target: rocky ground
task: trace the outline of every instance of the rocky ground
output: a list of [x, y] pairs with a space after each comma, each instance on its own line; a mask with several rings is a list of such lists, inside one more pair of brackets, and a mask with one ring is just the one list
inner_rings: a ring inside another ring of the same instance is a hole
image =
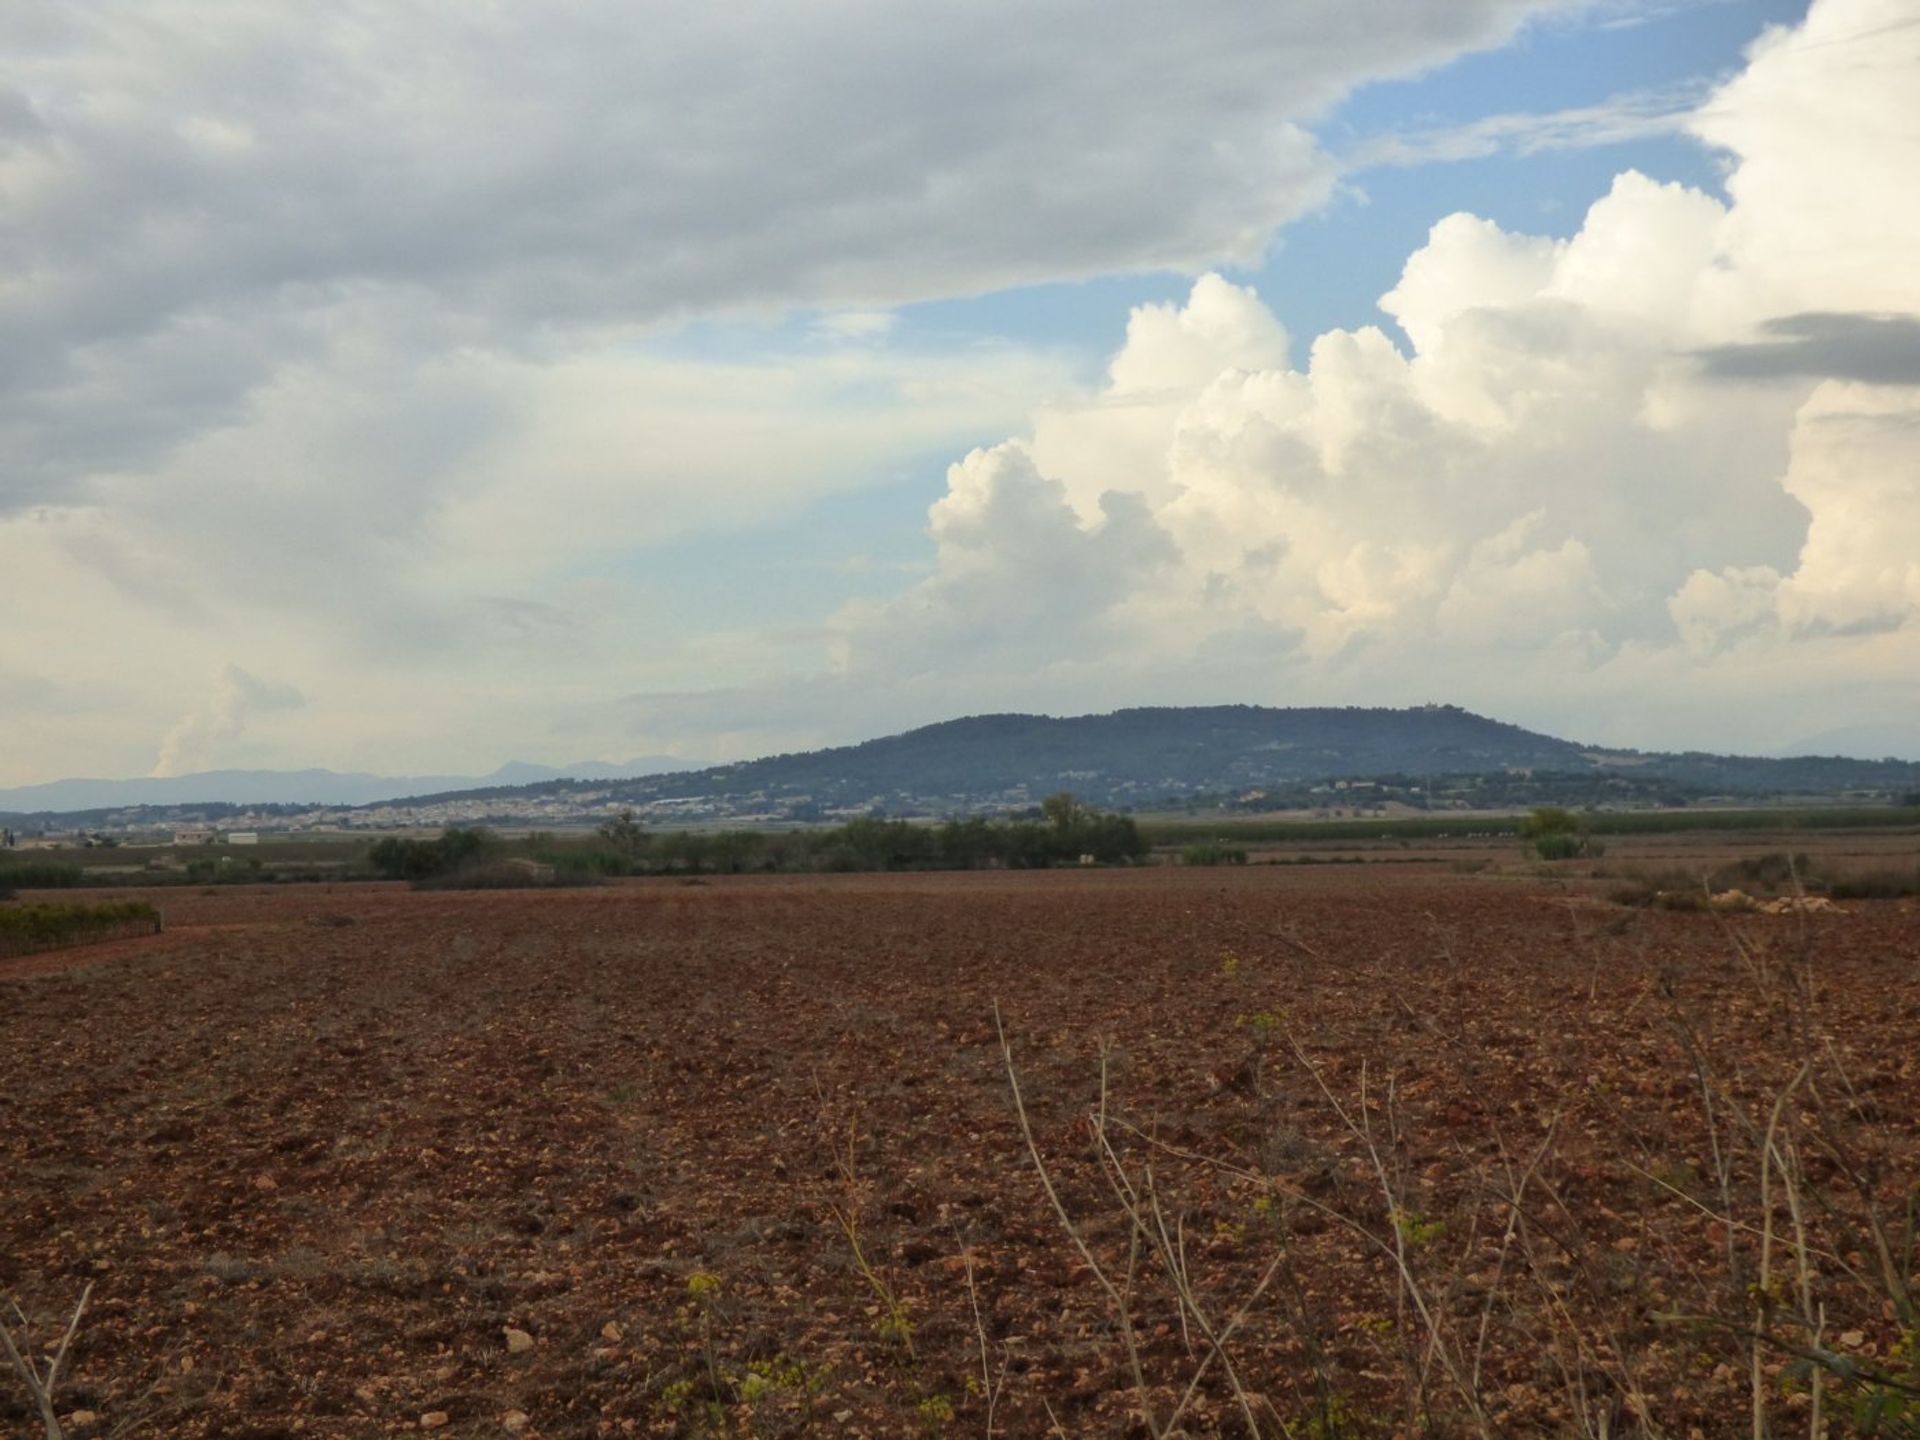
[[[1848, 904], [1839, 915], [1712, 915], [1623, 910], [1573, 884], [1377, 866], [650, 882], [563, 893], [418, 894], [379, 885], [164, 892], [166, 935], [0, 964], [0, 1278], [48, 1344], [85, 1286], [93, 1287], [59, 1405], [75, 1434], [182, 1436], [1037, 1435], [1751, 1434], [1756, 1359], [1767, 1423], [1806, 1434], [1813, 1406], [1854, 1434], [1917, 1379], [1902, 1228], [1920, 1171], [1920, 915], [1908, 901]], [[0, 1371], [0, 1434], [38, 1434], [22, 1390]], [[1035, 1166], [995, 1022], [997, 1004], [1043, 1173]]]

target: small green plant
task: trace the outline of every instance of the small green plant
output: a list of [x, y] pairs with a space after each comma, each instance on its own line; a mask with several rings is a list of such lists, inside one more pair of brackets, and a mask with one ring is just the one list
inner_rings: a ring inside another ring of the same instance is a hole
[[721, 1433], [725, 1427], [726, 1407], [724, 1403], [710, 1394], [702, 1397], [700, 1384], [691, 1378], [682, 1378], [663, 1387], [658, 1400], [658, 1408], [668, 1416], [678, 1420], [697, 1433], [708, 1430]]
[[1281, 1031], [1287, 1020], [1286, 1012], [1281, 1010], [1261, 1010], [1237, 1015], [1234, 1022], [1237, 1027], [1246, 1028], [1252, 1033], [1257, 1043], [1264, 1048], [1271, 1040], [1273, 1036]]
[[955, 1411], [951, 1400], [944, 1394], [937, 1393], [920, 1398], [916, 1407], [916, 1412], [924, 1435], [930, 1440], [939, 1440], [944, 1426], [952, 1423], [955, 1417]]
[[875, 1324], [874, 1329], [876, 1336], [885, 1342], [911, 1354], [913, 1347], [913, 1327], [904, 1307], [898, 1305], [898, 1301], [891, 1301], [892, 1307]]
[[708, 1381], [708, 1398], [706, 1408], [708, 1419], [717, 1425], [724, 1417], [722, 1398], [726, 1392], [719, 1367], [714, 1338], [715, 1311], [723, 1290], [722, 1281], [718, 1275], [704, 1270], [696, 1270], [687, 1278], [686, 1287], [690, 1308], [696, 1318], [697, 1330]]
[[1416, 1212], [1401, 1210], [1394, 1212], [1392, 1219], [1395, 1229], [1401, 1240], [1410, 1248], [1418, 1249], [1433, 1243], [1446, 1233], [1447, 1224], [1440, 1220], [1428, 1220]]
[[809, 1396], [824, 1391], [832, 1372], [830, 1366], [810, 1364], [804, 1361], [777, 1355], [772, 1357], [750, 1362], [738, 1388], [740, 1399], [752, 1405], [773, 1397], [788, 1395]]
[[1322, 1398], [1314, 1412], [1295, 1427], [1293, 1433], [1303, 1440], [1343, 1440], [1364, 1432], [1363, 1422], [1354, 1415], [1346, 1398], [1338, 1392], [1330, 1392]]

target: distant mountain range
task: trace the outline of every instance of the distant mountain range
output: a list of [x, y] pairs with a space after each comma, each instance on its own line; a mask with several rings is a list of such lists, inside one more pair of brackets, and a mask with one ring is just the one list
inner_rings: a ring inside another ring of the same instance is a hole
[[70, 779], [0, 790], [0, 813], [64, 813], [140, 806], [167, 806], [193, 804], [356, 806], [408, 795], [491, 786], [515, 786], [559, 779], [605, 780], [656, 774], [681, 767], [682, 762], [666, 756], [645, 756], [620, 764], [592, 760], [559, 767], [512, 761], [484, 776], [438, 775], [399, 777], [318, 769], [294, 770], [217, 770], [179, 776], [126, 779]]
[[[308, 807], [394, 805], [395, 813], [364, 814], [357, 824], [569, 823], [630, 806], [647, 821], [709, 823], [756, 818], [804, 822], [878, 810], [893, 815], [934, 815], [1016, 809], [1063, 789], [1105, 807], [1144, 808], [1201, 800], [1260, 808], [1322, 805], [1335, 780], [1370, 780], [1377, 796], [1446, 807], [1555, 803], [1684, 804], [1713, 796], [1900, 796], [1920, 791], [1920, 762], [1826, 757], [1770, 758], [1622, 750], [1582, 745], [1443, 705], [1407, 709], [1218, 707], [1146, 708], [1068, 718], [1012, 714], [960, 718], [859, 744], [694, 770], [667, 771], [661, 758], [567, 767], [512, 765], [474, 781], [335, 775], [329, 772], [219, 772], [175, 779], [116, 782], [71, 781], [0, 792], [0, 812], [89, 812], [88, 823], [115, 823], [116, 806], [174, 807], [184, 820], [194, 804], [283, 805], [295, 796]], [[137, 821], [162, 824], [169, 816], [149, 809]]]
[[1829, 730], [1800, 740], [1782, 750], [1781, 754], [1788, 756], [1832, 755], [1887, 757], [1920, 762], [1920, 723], [1852, 726]]

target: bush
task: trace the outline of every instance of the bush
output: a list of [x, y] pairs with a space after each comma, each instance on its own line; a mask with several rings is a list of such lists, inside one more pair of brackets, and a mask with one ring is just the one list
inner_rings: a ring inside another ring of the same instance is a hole
[[153, 906], [144, 902], [110, 902], [99, 904], [45, 904], [0, 907], [0, 955], [22, 955], [50, 949], [159, 932], [162, 917]]
[[1583, 822], [1568, 810], [1557, 806], [1538, 807], [1521, 823], [1520, 832], [1538, 858], [1547, 861], [1597, 857], [1604, 853], [1604, 847], [1589, 835]]
[[1585, 838], [1576, 834], [1566, 833], [1549, 833], [1538, 836], [1531, 843], [1533, 851], [1540, 860], [1550, 861], [1573, 859], [1587, 853]]
[[452, 874], [481, 862], [496, 848], [496, 841], [486, 829], [451, 827], [434, 841], [422, 841], [390, 837], [377, 842], [368, 851], [367, 860], [383, 878], [419, 881]]

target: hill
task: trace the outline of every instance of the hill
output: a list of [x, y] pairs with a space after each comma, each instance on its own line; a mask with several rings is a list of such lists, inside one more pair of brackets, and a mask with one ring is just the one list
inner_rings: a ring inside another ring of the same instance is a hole
[[1500, 803], [1525, 803], [1534, 790], [1558, 800], [1613, 795], [1625, 801], [1680, 803], [1706, 795], [1896, 793], [1920, 787], [1920, 763], [1821, 757], [1787, 759], [1609, 750], [1544, 735], [1447, 705], [1410, 708], [1155, 707], [1068, 718], [1008, 713], [957, 719], [858, 744], [611, 784], [561, 781], [527, 787], [497, 787], [421, 797], [412, 803], [509, 804], [544, 797], [730, 813], [765, 812], [804, 820], [861, 807], [898, 813], [941, 813], [1022, 805], [1062, 788], [1101, 806], [1142, 806], [1197, 797], [1256, 797], [1259, 792], [1296, 792], [1343, 777], [1391, 777], [1414, 789], [1439, 778], [1503, 777]]

